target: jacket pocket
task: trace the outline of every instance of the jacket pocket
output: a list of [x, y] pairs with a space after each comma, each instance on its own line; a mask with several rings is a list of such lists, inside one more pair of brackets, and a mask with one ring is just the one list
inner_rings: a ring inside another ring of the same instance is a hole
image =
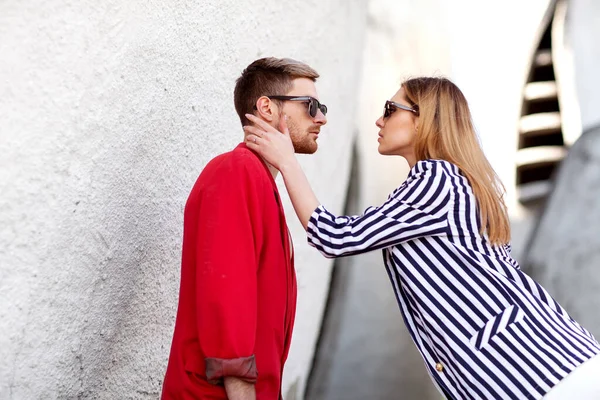
[[514, 305], [513, 304], [492, 318], [470, 338], [470, 343], [480, 350], [487, 346], [490, 340], [510, 326], [521, 321], [525, 316], [523, 310]]

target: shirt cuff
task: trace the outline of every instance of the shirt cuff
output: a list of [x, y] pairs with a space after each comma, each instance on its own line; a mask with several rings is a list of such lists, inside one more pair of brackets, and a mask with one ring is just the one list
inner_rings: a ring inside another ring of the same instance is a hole
[[223, 378], [228, 377], [235, 377], [249, 383], [256, 383], [257, 377], [257, 371], [255, 357], [254, 355], [247, 357], [243, 357], [232, 359], [210, 358], [205, 358], [205, 368], [207, 380], [210, 383], [214, 385], [223, 385]]

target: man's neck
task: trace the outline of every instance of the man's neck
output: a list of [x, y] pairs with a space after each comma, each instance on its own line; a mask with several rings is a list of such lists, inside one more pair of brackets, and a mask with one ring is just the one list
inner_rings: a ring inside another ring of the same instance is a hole
[[279, 172], [277, 169], [270, 164], [263, 158], [261, 156], [261, 158], [265, 163], [267, 165], [270, 172], [274, 179], [276, 179]]

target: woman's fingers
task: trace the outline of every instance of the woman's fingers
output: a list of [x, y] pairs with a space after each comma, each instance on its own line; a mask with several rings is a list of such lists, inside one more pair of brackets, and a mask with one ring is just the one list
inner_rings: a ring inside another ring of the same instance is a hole
[[254, 135], [260, 138], [262, 138], [265, 134], [266, 132], [262, 129], [255, 126], [244, 126], [243, 128], [246, 133], [249, 134]]
[[246, 118], [257, 125], [259, 127], [266, 132], [270, 132], [277, 133], [277, 129], [268, 124], [267, 122], [251, 114], [245, 114]]
[[246, 145], [247, 145], [253, 149], [259, 148], [259, 140], [261, 140], [261, 138], [255, 135], [248, 135], [247, 137], [246, 135], [245, 141]]

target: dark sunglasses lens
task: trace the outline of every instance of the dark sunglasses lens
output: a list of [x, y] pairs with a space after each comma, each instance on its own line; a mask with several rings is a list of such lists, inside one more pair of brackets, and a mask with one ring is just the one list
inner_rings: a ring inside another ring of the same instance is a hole
[[328, 110], [326, 105], [322, 104], [321, 104], [319, 108], [320, 110], [323, 114], [324, 115], [326, 115]]
[[311, 99], [309, 102], [309, 115], [313, 118], [316, 116], [317, 112], [317, 104], [315, 100]]
[[384, 112], [383, 116], [384, 118], [388, 118], [392, 113], [391, 105], [387, 104], [384, 106]]

